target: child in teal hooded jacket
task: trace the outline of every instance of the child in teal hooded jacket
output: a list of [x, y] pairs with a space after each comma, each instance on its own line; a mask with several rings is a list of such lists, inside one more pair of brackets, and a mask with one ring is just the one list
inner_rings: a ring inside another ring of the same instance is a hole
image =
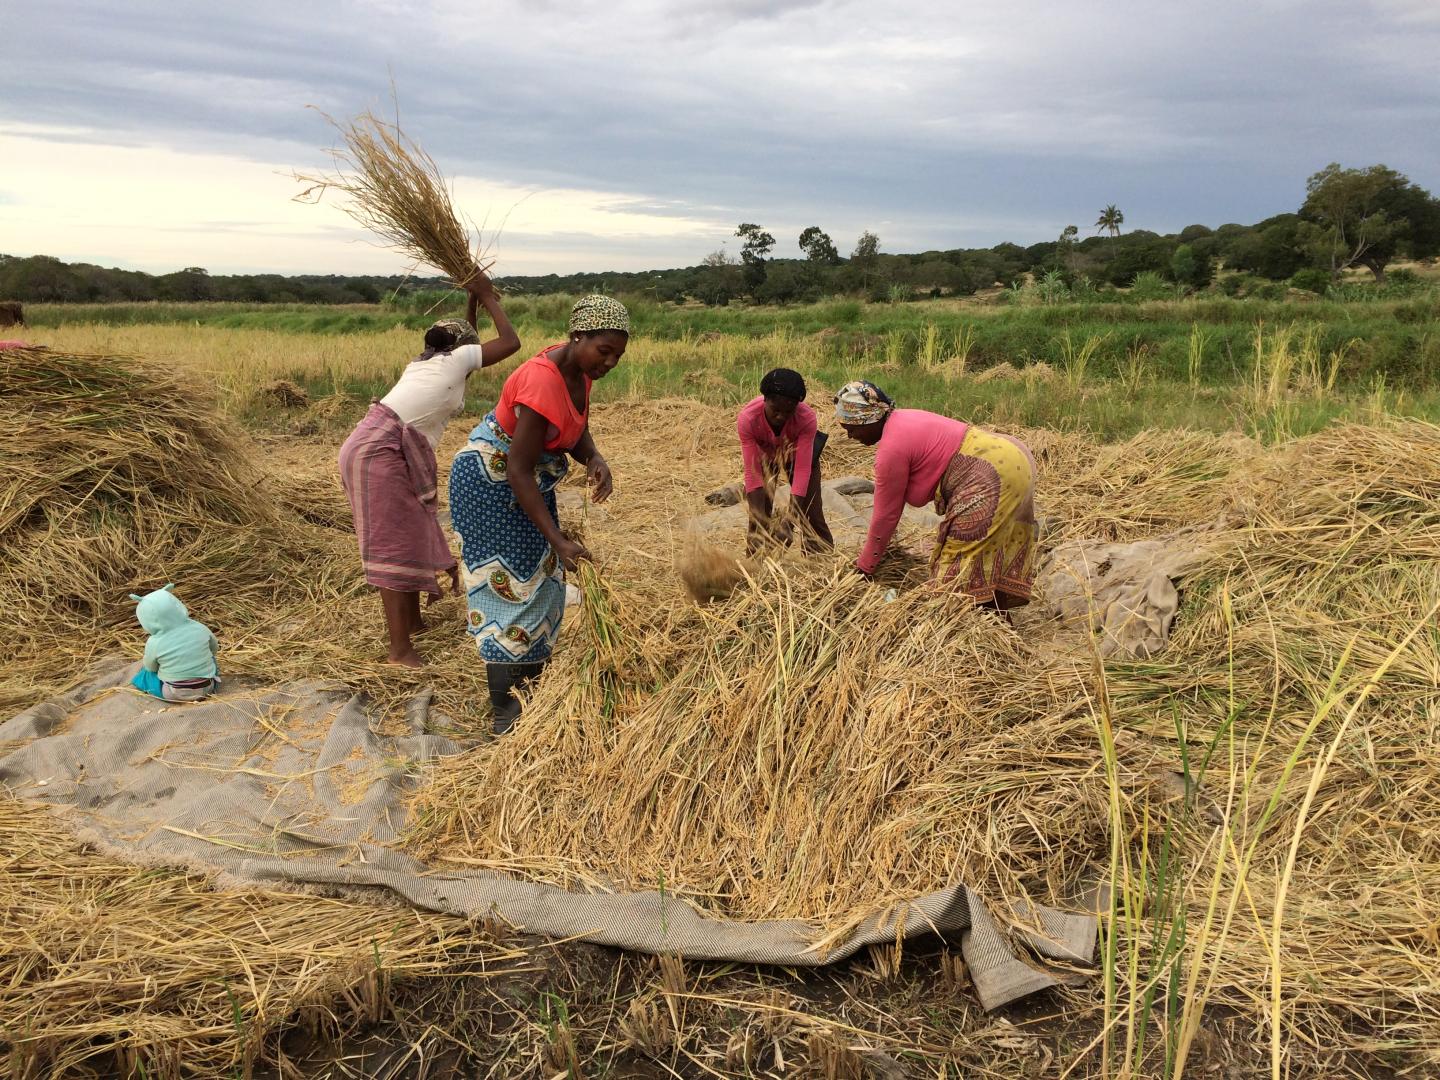
[[216, 656], [219, 644], [212, 632], [204, 625], [190, 618], [184, 605], [173, 593], [173, 583], [141, 597], [131, 593], [131, 599], [137, 600], [136, 615], [142, 627], [150, 633], [140, 666], [132, 680], [131, 686], [171, 702], [202, 700], [216, 689], [220, 681]]

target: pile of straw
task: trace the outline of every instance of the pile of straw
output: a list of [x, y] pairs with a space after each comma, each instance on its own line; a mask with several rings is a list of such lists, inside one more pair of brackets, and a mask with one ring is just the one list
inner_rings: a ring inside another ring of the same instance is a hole
[[387, 1017], [395, 981], [436, 976], [495, 976], [519, 968], [523, 953], [497, 944], [465, 920], [369, 904], [278, 893], [215, 893], [199, 874], [129, 864], [90, 851], [44, 808], [0, 798], [0, 841], [9, 855], [0, 882], [0, 1047], [12, 1076], [249, 1076], [261, 1061], [277, 1062], [277, 1033], [295, 1027], [328, 1038]]
[[138, 657], [144, 638], [128, 597], [173, 582], [192, 613], [218, 633], [224, 672], [277, 678], [335, 676], [391, 699], [414, 690], [414, 684], [387, 678], [377, 661], [384, 657], [348, 630], [358, 606], [372, 600], [360, 575], [348, 514], [328, 452], [324, 476], [311, 471], [283, 484], [257, 467], [258, 450], [217, 412], [201, 387], [177, 380], [163, 367], [139, 359], [10, 349], [0, 370], [0, 601], [7, 613], [7, 662], [0, 676], [0, 708], [10, 713], [55, 692], [99, 658], [127, 654]]
[[[1352, 1046], [1411, 1055], [1440, 1069], [1440, 941], [1440, 588], [1440, 428], [1415, 422], [1381, 427], [1342, 426], [1275, 450], [1239, 483], [1230, 551], [1190, 592], [1169, 651], [1155, 662], [1114, 666], [1109, 686], [1116, 718], [1136, 731], [1184, 733], [1194, 763], [1209, 755], [1207, 814], [1222, 821], [1231, 845], [1218, 877], [1204, 872], [1185, 882], [1193, 938], [1206, 926], [1210, 953], [1200, 966], [1213, 981], [1213, 998], [1286, 1029], [1289, 1046], [1320, 1059]], [[1213, 870], [1219, 837], [1190, 828], [1196, 861]]]
[[[868, 913], [952, 881], [971, 883], [1005, 912], [1016, 898], [1059, 904], [1089, 881], [1110, 879], [1138, 913], [1186, 912], [1196, 1000], [1219, 1001], [1267, 1022], [1275, 926], [1282, 942], [1276, 1014], [1295, 1048], [1371, 1046], [1352, 1026], [1390, 1027], [1409, 1050], [1440, 1063], [1433, 937], [1440, 883], [1440, 642], [1433, 625], [1440, 594], [1440, 429], [1419, 423], [1339, 428], [1266, 452], [1244, 441], [1164, 435], [1103, 449], [1072, 437], [1036, 438], [1045, 512], [1067, 533], [1129, 538], [1183, 525], [1208, 529], [1211, 554], [1190, 585], [1174, 644], [1157, 662], [1098, 665], [1085, 644], [1030, 621], [1024, 637], [964, 606], [914, 593], [892, 603], [835, 564], [768, 563], [725, 604], [657, 603], [618, 586], [607, 592], [606, 634], [624, 646], [606, 662], [581, 641], [562, 651], [539, 685], [516, 735], [445, 763], [422, 800], [415, 847], [434, 859], [474, 860], [578, 887], [665, 888], [719, 914], [748, 918], [797, 916], [837, 932]], [[1163, 905], [1154, 890], [1154, 855], [1164, 848], [1175, 860]], [[1148, 925], [1134, 955], [1151, 959], [1164, 930]], [[624, 668], [629, 675], [601, 699], [596, 674]], [[1146, 958], [1130, 983], [1142, 995]]]
[[479, 257], [482, 247], [477, 229], [472, 247], [471, 230], [461, 224], [453, 207], [449, 185], [435, 161], [397, 125], [367, 112], [345, 124], [326, 117], [341, 135], [345, 147], [330, 150], [337, 172], [319, 175], [296, 174], [297, 181], [309, 185], [297, 198], [304, 201], [319, 201], [328, 190], [343, 195], [342, 207], [351, 218], [417, 264], [428, 264], [462, 285], [490, 264]]
[[[123, 357], [77, 356], [35, 349], [6, 352], [0, 407], [0, 594], [19, 653], [0, 679], [0, 700], [6, 707], [27, 699], [46, 674], [119, 648], [117, 634], [134, 623], [129, 592], [143, 592], [175, 580], [182, 596], [213, 598], [233, 608], [264, 604], [280, 565], [300, 572], [307, 554], [270, 505], [255, 473], [240, 451], [237, 434], [208, 407], [203, 393], [158, 367]], [[225, 622], [219, 610], [209, 617]]]
[[[596, 429], [618, 478], [615, 499], [585, 512], [586, 542], [602, 561], [581, 580], [585, 597], [515, 734], [444, 763], [420, 800], [412, 846], [435, 859], [508, 867], [521, 876], [592, 887], [661, 887], [716, 912], [747, 917], [798, 915], [836, 932], [868, 912], [957, 880], [978, 887], [1002, 914], [1016, 898], [1062, 903], [1077, 885], [1107, 877], [1126, 904], [1107, 925], [1132, 952], [1111, 954], [1106, 1006], [1168, 985], [1171, 962], [1186, 1002], [1224, 1003], [1259, 1032], [1283, 1026], [1286, 1047], [1318, 1072], [1385, 1060], [1440, 1066], [1435, 926], [1440, 923], [1440, 646], [1432, 609], [1440, 599], [1440, 430], [1420, 423], [1338, 428], [1267, 451], [1241, 438], [1152, 433], [1111, 448], [1079, 436], [1022, 431], [1040, 463], [1040, 505], [1055, 538], [1139, 539], [1184, 526], [1208, 530], [1210, 556], [1188, 585], [1171, 650], [1151, 662], [1096, 664], [1085, 642], [1023, 614], [1020, 634], [946, 599], [906, 593], [895, 603], [847, 571], [848, 551], [827, 562], [787, 553], [756, 565], [727, 601], [695, 606], [674, 573], [685, 516], [738, 471], [730, 413], [689, 402], [650, 402], [597, 408]], [[381, 667], [379, 606], [362, 586], [342, 499], [326, 480], [335, 446], [316, 444], [314, 467], [280, 478], [253, 469], [254, 446], [163, 370], [134, 360], [8, 352], [0, 401], [0, 599], [11, 613], [13, 656], [0, 682], [0, 704], [14, 710], [73, 678], [91, 657], [140, 648], [128, 593], [174, 580], [196, 613], [220, 631], [225, 669], [275, 678], [339, 677], [389, 703], [427, 684], [463, 729], [486, 727], [483, 671], [459, 630], [459, 604], [449, 600], [420, 644], [432, 664], [420, 677]], [[14, 953], [0, 980], [20, 994], [43, 980], [35, 951]], [[176, 1038], [220, 1038], [231, 1061], [238, 1042], [199, 1011], [176, 1022]], [[869, 453], [832, 439], [827, 474], [866, 471]], [[128, 877], [112, 891], [148, 913], [147, 879]], [[32, 875], [38, 903], [60, 904], [69, 884]], [[1179, 950], [1164, 943], [1182, 914]], [[1157, 886], [1158, 852], [1174, 860]], [[246, 964], [265, 947], [246, 939]]]
[[[1103, 777], [1053, 784], [1093, 741], [1078, 670], [1054, 671], [990, 616], [918, 591], [886, 604], [875, 587], [842, 567], [810, 568], [767, 562], [726, 604], [671, 610], [648, 623], [613, 593], [609, 636], [623, 643], [630, 674], [610, 709], [595, 708], [597, 657], [590, 648], [573, 648], [557, 659], [530, 703], [524, 737], [502, 741], [444, 766], [424, 799], [425, 853], [506, 861], [557, 881], [673, 889], [722, 914], [746, 918], [803, 917], [838, 926], [891, 903], [957, 881], [1015, 893], [1019, 875], [1044, 866], [1046, 850], [1067, 849], [1082, 861], [1103, 834]], [[958, 814], [934, 806], [936, 797], [961, 801], [969, 788], [986, 812]], [[963, 780], [953, 773], [962, 750], [972, 768]], [[1043, 831], [1026, 819], [1043, 814]]]

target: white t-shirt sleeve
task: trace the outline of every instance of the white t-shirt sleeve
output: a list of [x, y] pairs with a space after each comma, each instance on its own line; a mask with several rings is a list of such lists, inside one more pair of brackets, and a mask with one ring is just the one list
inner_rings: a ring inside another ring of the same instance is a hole
[[477, 344], [467, 344], [455, 349], [450, 355], [454, 363], [467, 375], [483, 366], [483, 354], [481, 346]]

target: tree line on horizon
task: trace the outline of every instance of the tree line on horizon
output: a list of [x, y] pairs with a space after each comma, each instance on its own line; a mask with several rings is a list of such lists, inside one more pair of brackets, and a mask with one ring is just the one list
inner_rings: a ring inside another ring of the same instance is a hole
[[[1130, 287], [1142, 275], [1185, 289], [1206, 288], [1219, 267], [1320, 292], [1349, 267], [1364, 267], [1383, 285], [1388, 265], [1400, 256], [1424, 260], [1440, 254], [1440, 200], [1385, 164], [1350, 170], [1333, 163], [1310, 178], [1301, 208], [1251, 224], [1191, 225], [1173, 234], [1123, 229], [1124, 213], [1113, 203], [1099, 211], [1092, 234], [1081, 238], [1079, 226], [1067, 225], [1055, 240], [1023, 246], [1014, 243], [907, 254], [882, 253], [876, 233], [863, 231], [847, 258], [820, 226], [807, 227], [797, 239], [803, 258], [772, 258], [776, 237], [754, 222], [738, 225], [739, 257], [722, 248], [689, 267], [652, 271], [503, 276], [496, 279], [506, 291], [533, 295], [594, 292], [647, 296], [660, 301], [725, 305], [737, 300], [777, 304], [817, 301], [827, 296], [852, 295], [874, 300], [970, 295], [992, 287], [1017, 285], [1028, 278], [1099, 290]], [[447, 286], [443, 278], [406, 275], [212, 275], [199, 266], [159, 275], [61, 261], [50, 256], [0, 256], [0, 298], [29, 302], [223, 301], [253, 303], [355, 304], [394, 303], [404, 307]]]

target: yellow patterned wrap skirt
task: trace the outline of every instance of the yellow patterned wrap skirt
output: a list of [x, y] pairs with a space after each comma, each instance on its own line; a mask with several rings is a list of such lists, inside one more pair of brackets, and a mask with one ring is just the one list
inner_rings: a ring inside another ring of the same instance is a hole
[[1030, 601], [1033, 585], [1037, 530], [1034, 512], [1034, 462], [1029, 450], [1019, 439], [971, 427], [944, 473], [935, 493], [935, 509], [942, 517], [930, 566], [932, 581], [948, 584], [972, 596], [979, 603], [997, 602], [1002, 607], [1018, 606]]

